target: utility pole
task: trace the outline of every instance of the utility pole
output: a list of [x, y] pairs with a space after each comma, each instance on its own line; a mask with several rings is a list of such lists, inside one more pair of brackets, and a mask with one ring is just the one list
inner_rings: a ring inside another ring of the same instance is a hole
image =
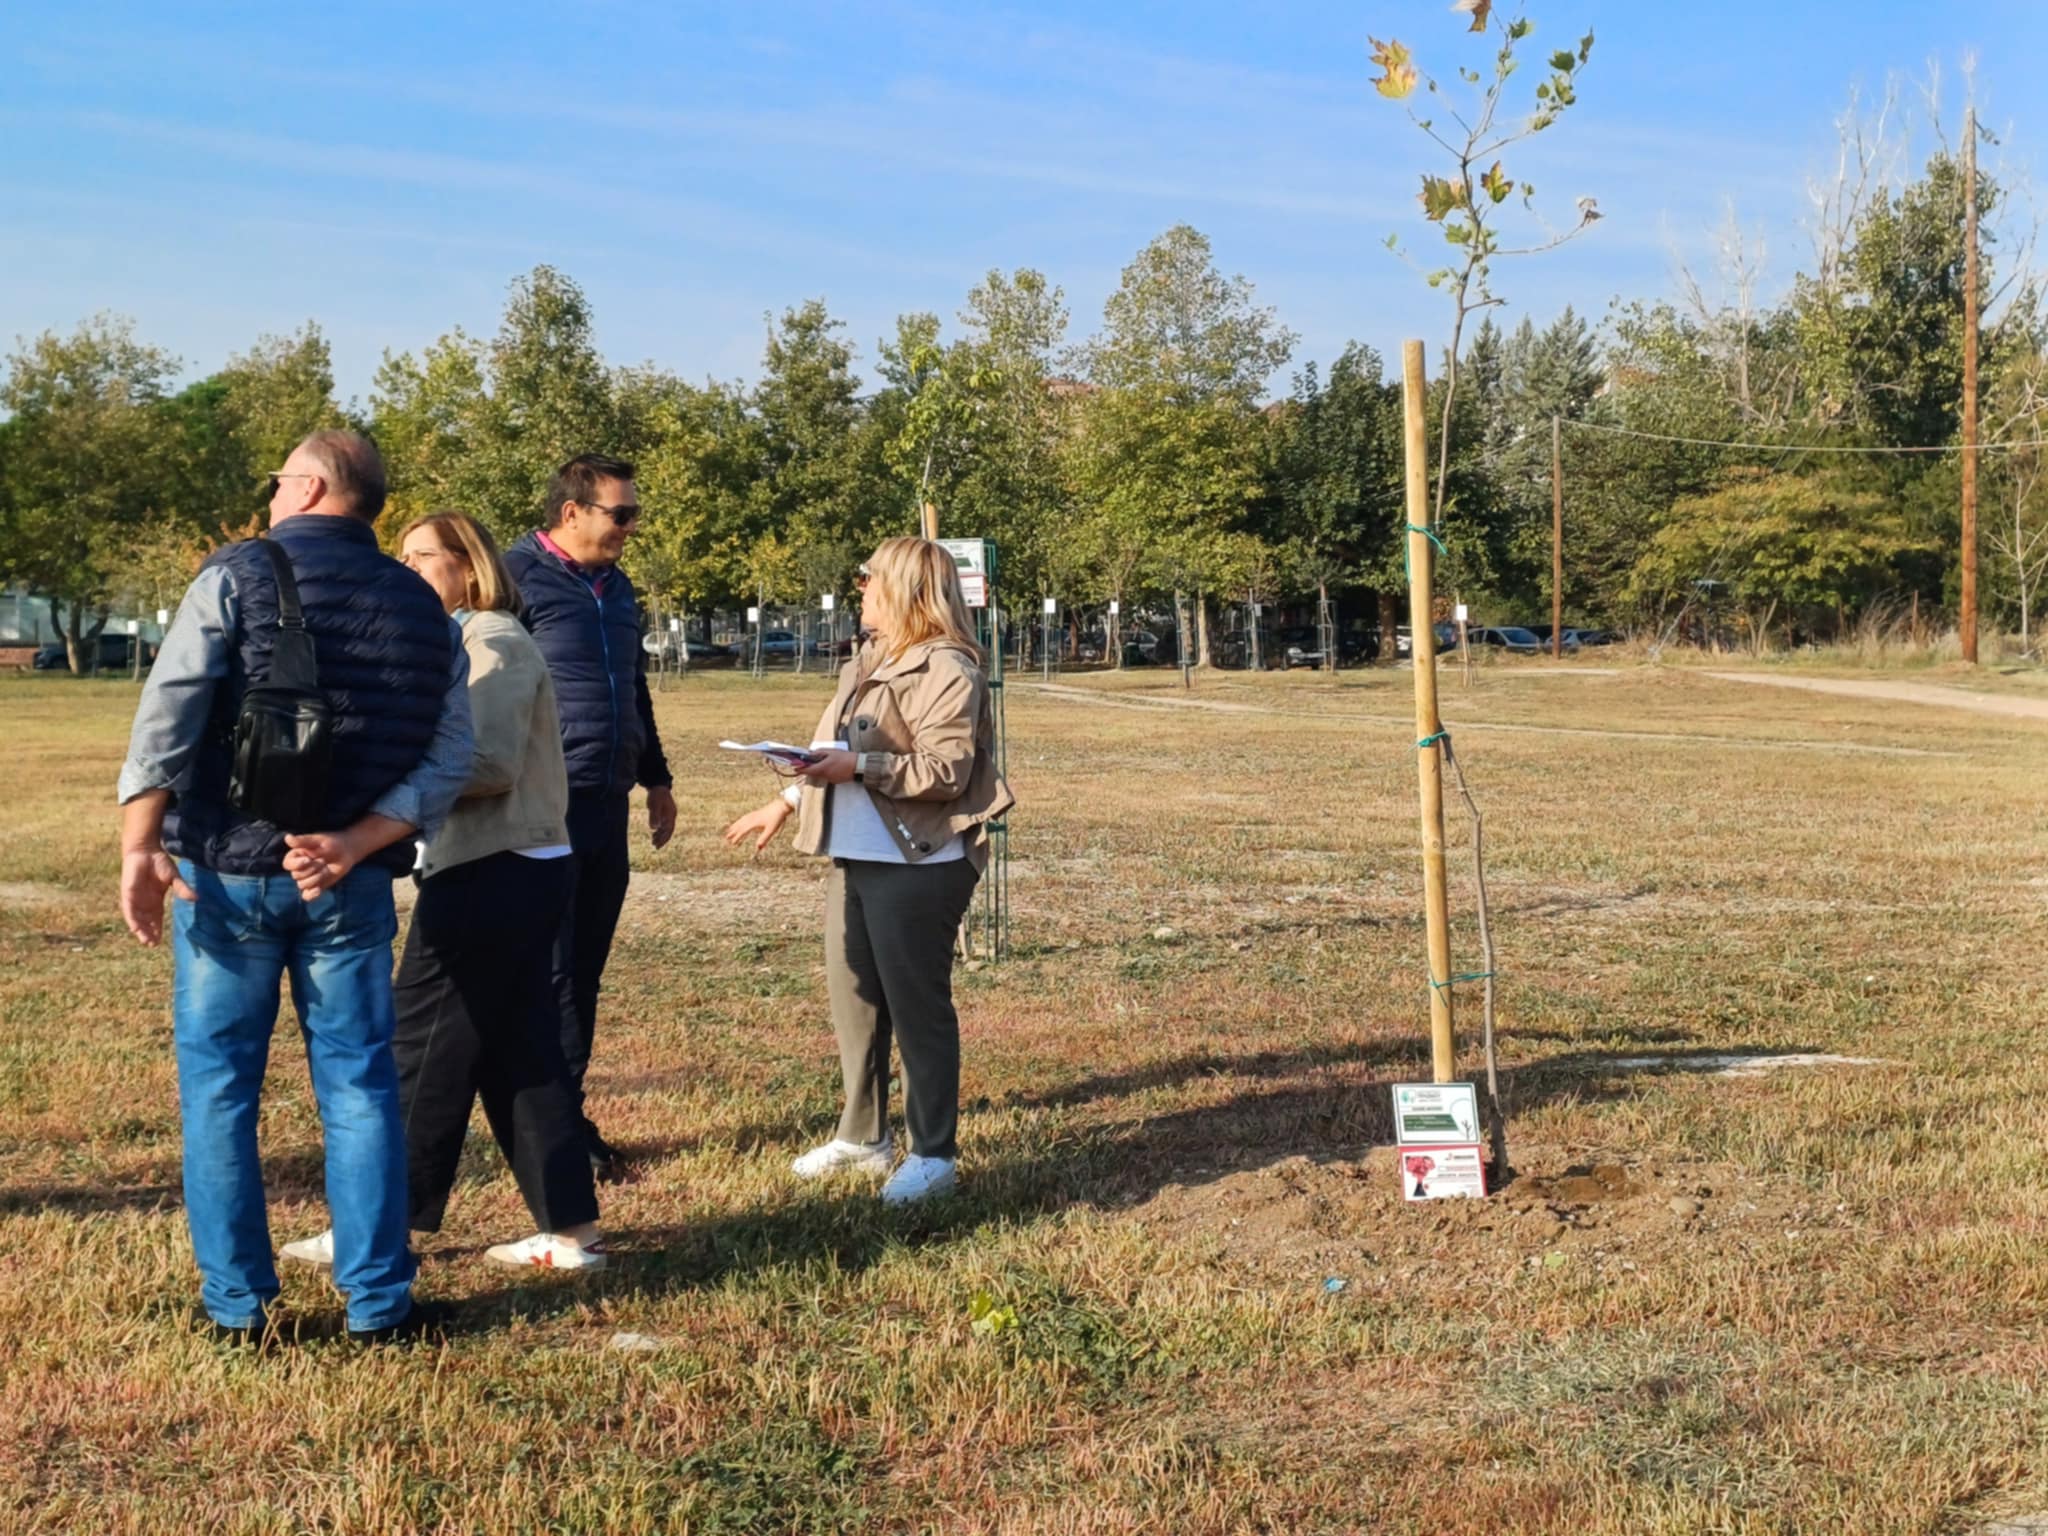
[[1961, 488], [1962, 543], [1960, 636], [1963, 661], [1972, 664], [1978, 662], [1978, 533], [1977, 529], [1979, 284], [1976, 154], [1977, 133], [1973, 105], [1965, 111], [1963, 167], [1965, 210], [1964, 326], [1963, 349], [1963, 448]]
[[1560, 423], [1558, 415], [1553, 414], [1552, 423], [1553, 536], [1553, 602], [1552, 647], [1554, 660], [1562, 658], [1562, 614], [1563, 546]]

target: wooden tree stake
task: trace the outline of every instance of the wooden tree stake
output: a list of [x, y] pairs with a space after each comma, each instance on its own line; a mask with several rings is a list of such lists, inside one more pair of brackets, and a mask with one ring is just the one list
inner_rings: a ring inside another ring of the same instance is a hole
[[1415, 695], [1418, 760], [1427, 937], [1433, 1074], [1436, 1082], [1450, 1082], [1455, 1074], [1455, 1061], [1443, 813], [1443, 762], [1438, 740], [1442, 733], [1438, 709], [1433, 599], [1434, 548], [1429, 532], [1430, 510], [1427, 457], [1426, 386], [1423, 343], [1413, 339], [1403, 344], [1403, 364], [1411, 647]]

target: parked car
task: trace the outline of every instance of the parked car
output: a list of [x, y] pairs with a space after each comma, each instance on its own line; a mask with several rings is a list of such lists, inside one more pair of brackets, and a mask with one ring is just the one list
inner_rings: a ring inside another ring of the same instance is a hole
[[[140, 644], [142, 648], [142, 660], [145, 667], [153, 662], [158, 648], [154, 643], [132, 637], [124, 633], [103, 632], [97, 637], [98, 669], [106, 671], [131, 669], [135, 660], [131, 645]], [[40, 646], [32, 660], [32, 670], [65, 670], [70, 666], [65, 642], [57, 641]], [[93, 665], [93, 647], [88, 642], [82, 660], [89, 671]]]
[[[1533, 624], [1522, 627], [1537, 638], [1543, 650], [1547, 652], [1552, 649], [1552, 626], [1548, 624]], [[1577, 638], [1581, 631], [1568, 627], [1563, 630], [1562, 649], [1566, 651], [1576, 650], [1582, 642]]]
[[1502, 650], [1511, 654], [1537, 654], [1547, 649], [1546, 644], [1527, 628], [1515, 626], [1477, 628], [1469, 632], [1470, 644]]
[[1131, 629], [1124, 631], [1122, 638], [1123, 657], [1125, 666], [1159, 663], [1174, 660], [1171, 645], [1163, 645], [1159, 635], [1147, 629]]
[[695, 667], [731, 666], [737, 660], [731, 647], [693, 638], [680, 639], [673, 635], [658, 637], [649, 634], [642, 641], [643, 649], [650, 657], [669, 665], [686, 664]]
[[[769, 629], [761, 631], [759, 636], [760, 654], [765, 658], [793, 658], [798, 654], [799, 642], [795, 632], [785, 629]], [[741, 634], [733, 643], [733, 649], [740, 658], [750, 661], [755, 653], [756, 636], [749, 630]]]
[[[1448, 620], [1434, 625], [1435, 646], [1439, 655], [1454, 651], [1458, 644], [1457, 626]], [[1412, 656], [1412, 634], [1409, 626], [1401, 625], [1396, 629], [1395, 654], [1398, 659]], [[1479, 631], [1473, 629], [1470, 633], [1472, 643], [1477, 644]]]
[[1605, 646], [1615, 644], [1621, 637], [1613, 631], [1597, 629], [1570, 628], [1566, 629], [1566, 642], [1568, 646], [1575, 643], [1581, 646]]

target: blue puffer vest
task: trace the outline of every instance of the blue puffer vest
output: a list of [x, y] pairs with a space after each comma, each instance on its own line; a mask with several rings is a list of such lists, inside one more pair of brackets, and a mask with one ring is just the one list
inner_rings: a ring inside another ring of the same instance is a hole
[[626, 794], [636, 784], [666, 784], [669, 776], [658, 743], [649, 743], [636, 700], [641, 674], [640, 616], [634, 587], [621, 569], [609, 568], [596, 589], [528, 533], [508, 550], [504, 559], [525, 604], [524, 620], [549, 667], [558, 705], [569, 784], [572, 792]]
[[[307, 626], [316, 646], [320, 684], [334, 713], [334, 752], [325, 830], [347, 827], [417, 766], [433, 737], [448, 684], [454, 641], [442, 604], [423, 580], [381, 552], [371, 526], [351, 516], [320, 514], [285, 519], [270, 534], [290, 559]], [[228, 804], [233, 726], [247, 685], [267, 677], [279, 613], [277, 585], [265, 553], [252, 541], [224, 547], [206, 562], [228, 568], [238, 619], [229, 679], [217, 690], [207, 738], [197, 757], [190, 789], [176, 796], [164, 820], [163, 841], [168, 852], [223, 874], [273, 875], [282, 871], [283, 835], [273, 824], [249, 818]], [[373, 862], [399, 875], [414, 863], [413, 844], [403, 840], [375, 856]]]

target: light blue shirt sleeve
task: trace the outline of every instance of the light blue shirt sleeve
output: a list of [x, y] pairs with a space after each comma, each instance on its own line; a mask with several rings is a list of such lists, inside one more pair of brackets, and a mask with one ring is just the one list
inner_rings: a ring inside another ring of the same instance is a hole
[[434, 735], [416, 768], [372, 805], [371, 812], [414, 826], [422, 839], [430, 839], [438, 832], [471, 775], [474, 741], [468, 693], [469, 662], [458, 623], [450, 619], [452, 658], [448, 681]]
[[217, 566], [202, 570], [186, 590], [145, 684], [132, 728], [130, 746], [118, 780], [117, 797], [122, 805], [153, 789], [188, 790], [195, 759], [209, 724], [216, 688], [229, 675], [237, 614], [236, 597], [228, 570]]

